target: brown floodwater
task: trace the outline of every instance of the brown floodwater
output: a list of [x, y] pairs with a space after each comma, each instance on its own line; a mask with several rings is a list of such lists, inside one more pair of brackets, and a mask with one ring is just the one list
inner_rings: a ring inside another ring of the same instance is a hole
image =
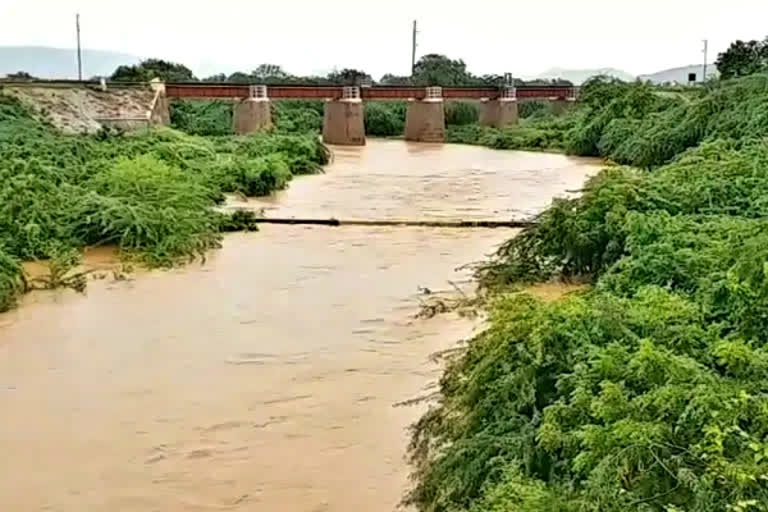
[[[481, 259], [516, 231], [507, 230], [395, 227], [320, 227], [268, 225], [257, 233], [233, 234], [204, 262], [169, 271], [141, 271], [128, 280], [92, 279], [86, 296], [64, 291], [27, 294], [20, 308], [0, 317], [0, 511], [193, 511], [226, 510], [381, 512], [394, 510], [408, 485], [407, 428], [427, 407], [397, 405], [434, 392], [441, 365], [429, 356], [471, 335], [479, 322], [452, 314], [426, 319], [414, 319], [426, 289], [440, 291], [467, 280], [467, 272], [456, 267]], [[273, 200], [250, 203], [275, 215], [374, 219], [393, 218], [508, 218], [531, 214], [545, 206], [552, 197], [580, 187], [587, 175], [595, 172], [599, 162], [556, 155], [495, 151], [479, 147], [423, 145], [371, 140], [365, 148], [335, 148], [335, 160], [323, 175], [298, 178]], [[86, 258], [108, 269], [110, 256], [97, 250]]]

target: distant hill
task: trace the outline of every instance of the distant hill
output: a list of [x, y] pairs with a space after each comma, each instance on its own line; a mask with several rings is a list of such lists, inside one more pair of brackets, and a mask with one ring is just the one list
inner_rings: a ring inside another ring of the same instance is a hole
[[629, 73], [618, 69], [612, 68], [584, 69], [567, 69], [555, 67], [529, 78], [538, 79], [548, 79], [559, 78], [571, 81], [574, 85], [579, 85], [586, 81], [593, 76], [602, 75], [612, 76], [625, 81], [632, 81], [636, 78]]
[[[650, 81], [655, 84], [671, 83], [688, 84], [688, 77], [689, 73], [695, 73], [697, 77], [697, 81], [701, 81], [703, 76], [702, 64], [691, 65], [669, 69], [650, 74], [640, 75], [638, 78], [643, 81]], [[707, 65], [707, 77], [712, 78], [718, 76], [719, 74], [714, 64]]]
[[[0, 77], [13, 73], [24, 71], [36, 77], [51, 79], [77, 79], [77, 58], [75, 49], [28, 46], [0, 47]], [[106, 51], [90, 50], [82, 50], [83, 78], [87, 79], [94, 76], [108, 76], [120, 65], [137, 63], [141, 58], [133, 55]]]

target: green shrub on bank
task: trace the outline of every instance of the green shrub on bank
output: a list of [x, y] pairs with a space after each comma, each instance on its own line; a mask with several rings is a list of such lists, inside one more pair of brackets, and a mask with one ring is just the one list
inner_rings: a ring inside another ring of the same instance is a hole
[[[495, 257], [477, 269], [482, 285], [493, 290], [488, 329], [469, 343], [467, 351], [452, 361], [441, 381], [441, 400], [414, 426], [411, 451], [415, 465], [415, 484], [406, 501], [425, 511], [722, 512], [768, 511], [768, 199], [768, 135], [765, 131], [766, 77], [755, 76], [720, 84], [698, 97], [655, 99], [640, 86], [602, 80], [588, 85], [584, 106], [573, 115], [567, 141], [643, 168], [609, 167], [587, 182], [580, 198], [557, 200], [537, 218], [538, 223], [502, 245]], [[591, 284], [582, 291], [548, 303], [511, 291], [510, 286], [555, 278], [587, 279]]]
[[536, 150], [563, 151], [565, 143], [564, 138], [567, 127], [572, 121], [567, 118], [551, 118], [532, 122], [524, 121], [517, 125], [500, 129], [474, 124], [459, 126], [450, 126], [446, 128], [446, 142], [481, 145], [497, 149], [520, 150]]
[[223, 192], [230, 193], [239, 193], [249, 197], [266, 195], [273, 191], [285, 189], [292, 176], [288, 164], [282, 156], [278, 154], [246, 158], [233, 158], [226, 164], [217, 167], [213, 173], [209, 175], [211, 182]]
[[689, 149], [718, 139], [742, 141], [768, 136], [768, 75], [754, 75], [744, 78], [722, 82], [692, 94], [671, 94], [647, 84], [622, 82], [612, 79], [596, 78], [583, 85], [578, 108], [562, 117], [552, 117], [545, 105], [524, 102], [519, 105], [522, 120], [519, 126], [506, 128], [500, 132], [471, 125], [459, 127], [448, 127], [446, 140], [506, 149], [555, 149], [582, 156], [602, 156], [619, 163], [649, 169], [665, 164]]
[[318, 133], [322, 132], [322, 128], [324, 109], [324, 102], [318, 101], [303, 100], [301, 101], [274, 101], [271, 103], [273, 122], [275, 128], [279, 131], [287, 133], [307, 133], [311, 132]]
[[740, 502], [768, 503], [767, 477], [768, 429], [768, 351], [743, 340], [717, 337], [709, 329], [699, 305], [659, 287], [643, 287], [630, 299], [593, 292], [547, 304], [525, 295], [511, 295], [499, 300], [491, 309], [492, 328], [471, 342], [468, 353], [451, 365], [442, 380], [443, 401], [417, 424], [413, 444], [420, 480], [409, 499], [425, 510], [521, 510], [541, 512], [564, 510], [604, 512], [684, 510], [694, 512], [735, 510]]
[[169, 106], [171, 126], [188, 134], [205, 136], [220, 135], [229, 135], [233, 133], [233, 102], [221, 100], [173, 100]]
[[[233, 102], [201, 100], [176, 100], [170, 104], [171, 126], [190, 135], [219, 136], [232, 135]], [[324, 101], [272, 101], [271, 106], [273, 124], [276, 132], [287, 134], [321, 133], [324, 110]], [[399, 100], [389, 102], [366, 102], [364, 109], [365, 130], [367, 135], [386, 137], [401, 136], [404, 132], [407, 103]], [[461, 104], [449, 104], [446, 108], [446, 124], [465, 124], [477, 121], [477, 111], [473, 105]]]
[[[230, 101], [218, 100], [173, 100], [170, 105], [170, 111], [171, 127], [191, 135], [214, 136], [224, 136], [233, 134], [233, 115], [234, 103]], [[299, 133], [320, 132], [322, 128], [323, 110], [323, 101], [276, 101], [271, 103], [272, 119], [276, 130], [286, 133]]]
[[462, 126], [477, 123], [479, 119], [479, 113], [478, 108], [475, 104], [467, 102], [446, 102], [444, 108], [445, 122], [446, 126]]
[[695, 95], [669, 95], [643, 84], [625, 84], [595, 80], [582, 90], [583, 107], [574, 115], [576, 121], [566, 135], [566, 150], [573, 154], [603, 156], [620, 163], [643, 168], [653, 168], [668, 162], [681, 153], [702, 143], [719, 139], [745, 141], [768, 135], [768, 75], [755, 75], [740, 79], [721, 82]]
[[522, 101], [518, 103], [518, 114], [520, 119], [544, 119], [552, 117], [552, 109], [548, 101]]
[[367, 135], [385, 137], [398, 136], [403, 135], [404, 131], [406, 115], [407, 103], [403, 102], [367, 102], [364, 108], [364, 115], [365, 131]]
[[8, 253], [0, 246], [0, 312], [3, 312], [15, 306], [18, 295], [23, 291], [24, 286], [22, 270], [18, 260]]
[[503, 283], [544, 279], [554, 276], [598, 275], [626, 254], [627, 220], [629, 212], [663, 211], [673, 215], [726, 215], [760, 219], [768, 214], [768, 142], [754, 143], [741, 148], [734, 142], [717, 141], [705, 144], [681, 157], [675, 162], [652, 172], [641, 171], [620, 167], [608, 168], [588, 181], [581, 198], [555, 200], [550, 207], [539, 216], [536, 228], [525, 231], [501, 246], [496, 260], [483, 268], [481, 272], [485, 283]]
[[148, 263], [154, 265], [169, 265], [184, 259], [202, 255], [206, 250], [218, 246], [220, 239], [217, 214], [213, 210], [209, 192], [200, 184], [193, 182], [179, 168], [174, 168], [149, 154], [137, 157], [117, 159], [108, 169], [87, 181], [84, 187], [88, 192], [66, 211], [64, 222], [78, 246], [85, 245], [115, 244], [125, 251], [138, 254]]
[[[223, 193], [236, 192], [248, 195], [263, 195], [284, 188], [293, 175], [318, 172], [328, 160], [328, 151], [314, 134], [260, 134], [252, 136], [201, 137], [187, 135], [168, 129], [157, 129], [128, 136], [102, 134], [90, 136], [62, 136], [34, 117], [31, 111], [12, 98], [0, 95], [0, 246], [9, 257], [24, 260], [50, 258], [69, 248], [80, 248], [87, 245], [112, 244], [152, 265], [170, 265], [200, 254], [219, 243], [222, 224], [221, 214], [214, 212], [215, 203], [223, 199]], [[4, 270], [0, 293], [2, 304], [8, 304], [15, 288]]]
[[742, 141], [768, 136], [768, 75], [756, 75], [745, 78], [723, 82], [701, 97], [688, 101], [680, 102], [676, 105], [646, 118], [634, 127], [634, 133], [608, 155], [617, 162], [645, 168], [651, 168], [665, 163], [684, 151], [703, 142], [720, 139]]

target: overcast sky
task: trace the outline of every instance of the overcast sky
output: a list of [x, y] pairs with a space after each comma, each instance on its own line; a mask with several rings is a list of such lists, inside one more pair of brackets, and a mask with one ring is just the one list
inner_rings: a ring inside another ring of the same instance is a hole
[[494, 0], [463, 2], [459, 0], [388, 0], [372, 1], [262, 0], [123, 0], [0, 0], [0, 46], [23, 45], [74, 47], [74, 14], [81, 13], [83, 46], [90, 49], [111, 50], [147, 57], [155, 56], [185, 63], [200, 75], [250, 69], [263, 62], [281, 64], [286, 70], [300, 75], [347, 67], [362, 69], [377, 77], [384, 73], [409, 74], [412, 19], [419, 20], [418, 55], [435, 52], [466, 60], [470, 71], [478, 74], [512, 72], [518, 76], [534, 74], [554, 66], [569, 68], [617, 67], [635, 75], [702, 61], [702, 38], [710, 40], [710, 62], [734, 39], [761, 39], [768, 34], [768, 0], [561, 0]]

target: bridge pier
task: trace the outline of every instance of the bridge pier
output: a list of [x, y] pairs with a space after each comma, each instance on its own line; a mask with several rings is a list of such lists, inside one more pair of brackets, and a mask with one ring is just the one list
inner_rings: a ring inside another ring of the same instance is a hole
[[491, 126], [497, 128], [502, 128], [509, 125], [516, 125], [519, 121], [519, 113], [517, 100], [513, 98], [500, 98], [502, 99], [488, 100], [482, 104], [480, 114], [480, 124], [486, 126]]
[[426, 142], [444, 142], [445, 128], [445, 123], [444, 104], [442, 96], [442, 89], [439, 87], [427, 87], [427, 94], [425, 100], [409, 100], [406, 115], [405, 139], [409, 141]]
[[266, 86], [250, 86], [250, 95], [247, 99], [236, 102], [233, 108], [233, 131], [237, 134], [246, 134], [258, 132], [270, 129], [272, 126], [270, 102], [267, 96]]
[[337, 100], [327, 100], [324, 107], [323, 132], [323, 142], [330, 144], [345, 145], [365, 145], [365, 137], [363, 104], [360, 98], [360, 91], [358, 87], [344, 87], [342, 98]]

